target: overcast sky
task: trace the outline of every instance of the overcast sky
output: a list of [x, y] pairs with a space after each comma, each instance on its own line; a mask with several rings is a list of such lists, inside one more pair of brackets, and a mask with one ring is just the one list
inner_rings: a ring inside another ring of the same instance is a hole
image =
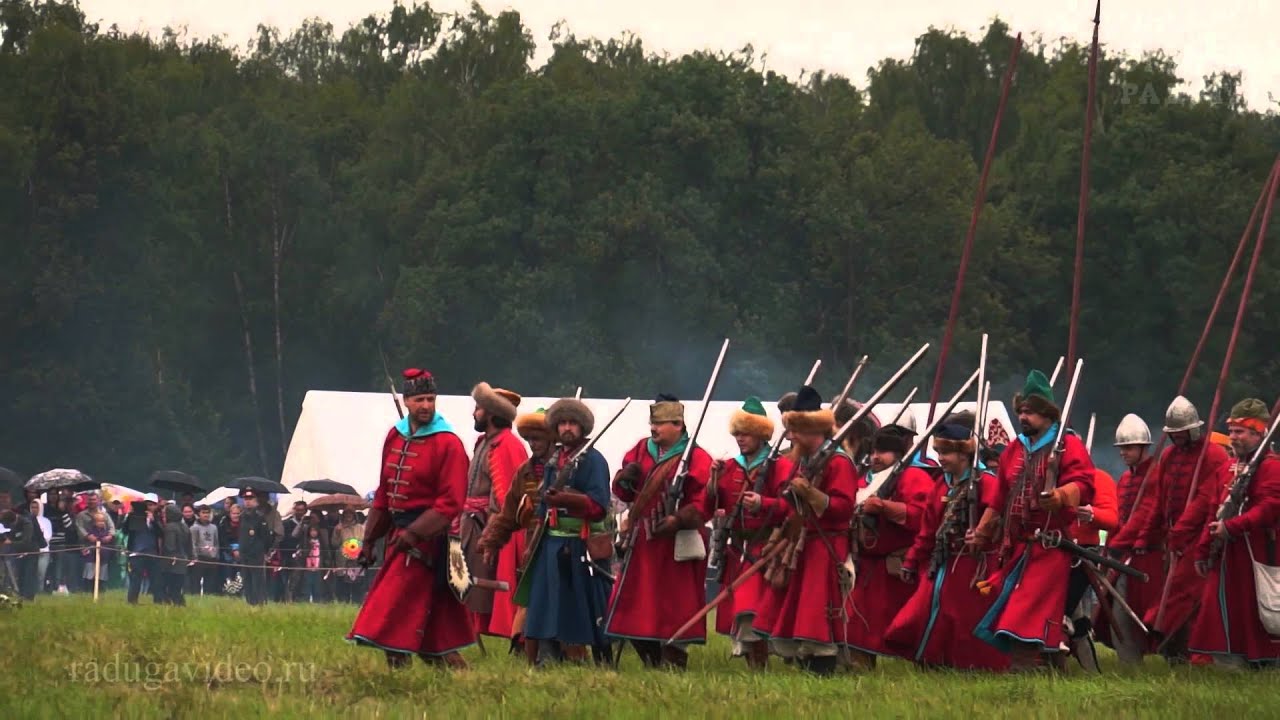
[[[539, 44], [538, 64], [548, 56], [547, 31], [561, 19], [579, 36], [612, 37], [629, 30], [640, 36], [650, 51], [733, 50], [749, 43], [766, 56], [769, 68], [794, 77], [803, 69], [840, 73], [863, 85], [866, 70], [885, 57], [909, 58], [915, 38], [931, 25], [976, 34], [997, 15], [1027, 39], [1037, 34], [1051, 42], [1064, 37], [1089, 41], [1094, 0], [893, 0], [877, 2], [842, 0], [648, 0], [642, 3], [619, 0], [487, 0], [481, 4], [491, 14], [508, 8], [518, 10]], [[1217, 70], [1243, 71], [1245, 94], [1253, 110], [1269, 106], [1268, 91], [1280, 98], [1280, 44], [1280, 0], [1218, 0], [1202, 3], [1161, 0], [1111, 0], [1103, 5], [1102, 40], [1104, 48], [1136, 54], [1159, 48], [1173, 55], [1192, 94], [1201, 88], [1201, 77]], [[321, 17], [333, 23], [338, 32], [369, 13], [387, 13], [393, 0], [81, 0], [82, 8], [91, 20], [120, 25], [121, 30], [158, 32], [166, 26], [183, 27], [196, 36], [222, 35], [233, 45], [244, 46], [259, 22], [291, 30], [307, 17]], [[432, 6], [439, 11], [460, 11], [470, 5], [464, 0], [437, 0]]]

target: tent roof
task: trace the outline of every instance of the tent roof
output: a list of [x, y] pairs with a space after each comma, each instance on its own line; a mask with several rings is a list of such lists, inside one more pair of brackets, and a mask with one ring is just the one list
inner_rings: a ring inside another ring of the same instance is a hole
[[[381, 461], [382, 444], [391, 425], [398, 419], [389, 394], [309, 390], [288, 450], [281, 481], [291, 488], [298, 482], [323, 477], [352, 485], [363, 494], [376, 489]], [[649, 434], [648, 415], [649, 398], [635, 400], [596, 446], [615, 470], [626, 452]], [[739, 451], [727, 428], [733, 411], [741, 406], [741, 400], [710, 402], [699, 444], [715, 458], [733, 457]], [[470, 396], [442, 395], [437, 398], [437, 411], [451, 423], [470, 454], [477, 435], [470, 420], [475, 404]], [[583, 398], [595, 414], [598, 429], [623, 404], [621, 399]], [[1012, 437], [1015, 432], [1004, 404], [992, 401], [988, 415]], [[557, 398], [525, 397], [519, 407], [526, 411], [551, 405]], [[873, 412], [884, 422], [896, 415], [899, 404], [879, 404]], [[928, 403], [914, 403], [911, 407], [919, 428], [924, 429], [928, 411]], [[696, 420], [701, 402], [685, 401], [687, 419], [691, 426]], [[774, 403], [766, 403], [766, 411], [778, 425], [780, 416]], [[281, 503], [304, 498], [296, 492], [280, 499]], [[975, 403], [961, 403], [958, 410], [972, 409]]]

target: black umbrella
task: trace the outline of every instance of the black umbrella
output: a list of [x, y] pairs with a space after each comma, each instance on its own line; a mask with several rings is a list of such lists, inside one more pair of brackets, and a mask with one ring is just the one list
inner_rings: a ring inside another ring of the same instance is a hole
[[0, 493], [9, 493], [14, 503], [21, 503], [24, 498], [23, 490], [25, 483], [21, 476], [8, 468], [0, 467]]
[[267, 493], [289, 494], [290, 490], [281, 483], [260, 477], [251, 476], [238, 478], [230, 482], [226, 483], [225, 487], [240, 489], [250, 489]]
[[354, 495], [359, 497], [359, 493], [350, 485], [327, 479], [318, 479], [305, 481], [296, 484], [293, 488], [303, 491], [322, 494], [339, 494]]
[[79, 470], [58, 468], [43, 472], [34, 476], [26, 483], [25, 488], [39, 493], [44, 493], [54, 489], [68, 488], [74, 491], [95, 490], [101, 487], [101, 483]]
[[148, 480], [149, 487], [158, 490], [166, 490], [176, 494], [189, 493], [197, 497], [205, 495], [208, 491], [195, 476], [180, 471], [170, 470], [161, 470], [153, 473]]

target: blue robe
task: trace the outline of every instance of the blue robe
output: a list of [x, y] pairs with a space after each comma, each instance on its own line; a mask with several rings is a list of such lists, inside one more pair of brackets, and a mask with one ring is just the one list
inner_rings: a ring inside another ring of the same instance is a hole
[[[608, 643], [600, 626], [607, 607], [612, 582], [599, 573], [593, 574], [583, 559], [587, 554], [586, 542], [578, 536], [562, 537], [548, 531], [544, 536], [529, 570], [530, 576], [527, 580], [530, 584], [525, 631], [525, 636], [532, 639], [557, 640], [563, 644], [599, 646]], [[599, 452], [592, 449], [585, 456], [565, 487], [585, 494], [607, 511], [610, 506], [610, 482], [607, 462]], [[557, 467], [548, 463], [541, 488], [545, 490], [554, 483]], [[546, 516], [546, 506], [539, 504], [537, 511], [542, 518]], [[565, 519], [567, 515], [561, 510], [560, 518]]]

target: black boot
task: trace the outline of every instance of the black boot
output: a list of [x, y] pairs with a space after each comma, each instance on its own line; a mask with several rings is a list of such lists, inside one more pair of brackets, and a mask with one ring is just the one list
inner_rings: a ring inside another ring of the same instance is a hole
[[829, 677], [834, 674], [837, 664], [838, 657], [834, 656], [826, 656], [822, 657], [810, 657], [799, 659], [802, 668], [820, 677]]

